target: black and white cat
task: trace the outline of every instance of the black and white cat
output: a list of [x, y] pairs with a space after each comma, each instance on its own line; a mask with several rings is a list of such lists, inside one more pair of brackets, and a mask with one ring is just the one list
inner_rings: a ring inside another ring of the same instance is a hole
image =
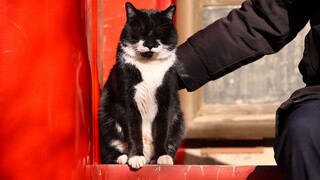
[[132, 4], [127, 2], [126, 5], [126, 12], [127, 20], [122, 32], [118, 46], [116, 59], [116, 63], [112, 69], [103, 90], [100, 101], [99, 118], [99, 123], [101, 154], [102, 163], [113, 163], [124, 164], [128, 163], [134, 169], [140, 168], [146, 164], [152, 162], [162, 165], [172, 165], [176, 153], [184, 134], [184, 122], [179, 100], [178, 91], [178, 82], [175, 72], [176, 61], [177, 33], [173, 25], [173, 21], [175, 10], [174, 4], [163, 11], [157, 10], [138, 10]]

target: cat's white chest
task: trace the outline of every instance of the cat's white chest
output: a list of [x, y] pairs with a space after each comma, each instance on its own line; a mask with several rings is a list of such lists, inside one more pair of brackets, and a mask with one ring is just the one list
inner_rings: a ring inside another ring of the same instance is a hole
[[156, 114], [158, 109], [157, 105], [156, 96], [156, 92], [159, 86], [161, 86], [164, 76], [167, 71], [172, 65], [173, 63], [169, 61], [161, 61], [159, 62], [152, 62], [149, 64], [141, 64], [137, 63], [136, 66], [139, 70], [141, 74], [142, 78], [142, 82], [141, 82], [135, 86], [136, 91], [135, 94], [134, 98], [137, 104], [139, 110], [142, 117], [143, 122], [148, 123], [152, 123]]
[[142, 63], [137, 61], [132, 64], [141, 72], [142, 81], [135, 86], [135, 90], [136, 90], [134, 98], [136, 102], [144, 123], [152, 123], [158, 110], [156, 96], [156, 92], [159, 86], [161, 86], [165, 74], [168, 70], [174, 63], [174, 59], [161, 60], [163, 61], [158, 60], [146, 63]]
[[158, 107], [156, 97], [156, 92], [159, 86], [161, 86], [164, 77], [169, 68], [174, 64], [175, 59], [176, 55], [172, 55], [171, 57], [165, 60], [156, 60], [149, 62], [145, 63], [138, 61], [133, 60], [135, 59], [127, 59], [127, 63], [134, 65], [141, 73], [142, 81], [135, 86], [135, 94], [134, 99], [136, 103], [142, 119], [142, 128], [143, 142], [144, 148], [143, 146], [144, 156], [149, 160], [154, 156], [154, 150], [152, 134], [152, 124], [156, 115], [158, 111]]

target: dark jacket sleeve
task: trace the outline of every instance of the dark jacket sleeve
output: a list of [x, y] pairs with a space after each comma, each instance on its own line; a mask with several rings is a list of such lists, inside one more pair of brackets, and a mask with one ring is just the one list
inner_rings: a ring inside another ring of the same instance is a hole
[[192, 91], [197, 89], [209, 81], [214, 80], [242, 66], [252, 62], [260, 58], [265, 55], [274, 53], [278, 51], [293, 39], [297, 34], [307, 23], [311, 15], [313, 9], [311, 0], [249, 0], [244, 2], [239, 9], [235, 9], [230, 12], [227, 17], [222, 18], [216, 21], [207, 27], [199, 31], [192, 36], [185, 42], [178, 47], [177, 52], [180, 64], [177, 70], [180, 77], [188, 91]]

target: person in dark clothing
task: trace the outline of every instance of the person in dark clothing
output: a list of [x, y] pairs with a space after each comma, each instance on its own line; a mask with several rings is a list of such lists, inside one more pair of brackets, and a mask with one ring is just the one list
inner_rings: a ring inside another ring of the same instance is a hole
[[227, 16], [220, 19], [189, 37], [187, 41], [180, 45], [177, 50], [177, 54], [181, 65], [177, 68], [177, 72], [180, 79], [181, 88], [185, 88], [189, 91], [193, 91], [199, 88], [209, 81], [217, 79], [242, 66], [255, 61], [266, 55], [276, 53], [295, 38], [298, 33], [308, 24], [312, 27], [305, 38], [305, 48], [302, 59], [299, 64], [299, 69], [306, 86], [295, 91], [288, 100], [281, 104], [276, 113], [276, 136], [277, 140], [274, 148], [275, 158], [279, 168], [283, 171], [286, 178], [294, 180], [313, 179], [320, 179], [320, 137], [320, 104], [320, 0], [247, 0], [242, 3], [241, 8], [232, 10]]

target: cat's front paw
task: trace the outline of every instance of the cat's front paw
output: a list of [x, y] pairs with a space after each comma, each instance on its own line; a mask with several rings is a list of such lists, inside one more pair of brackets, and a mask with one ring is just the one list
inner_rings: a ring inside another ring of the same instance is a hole
[[120, 164], [126, 164], [128, 159], [128, 156], [125, 154], [122, 155], [117, 158], [117, 163]]
[[146, 158], [143, 156], [134, 156], [130, 158], [129, 157], [128, 163], [130, 166], [131, 167], [135, 169], [138, 169], [142, 167], [146, 164]]
[[157, 164], [160, 165], [173, 165], [173, 160], [171, 156], [167, 155], [163, 155], [159, 157], [157, 161]]

